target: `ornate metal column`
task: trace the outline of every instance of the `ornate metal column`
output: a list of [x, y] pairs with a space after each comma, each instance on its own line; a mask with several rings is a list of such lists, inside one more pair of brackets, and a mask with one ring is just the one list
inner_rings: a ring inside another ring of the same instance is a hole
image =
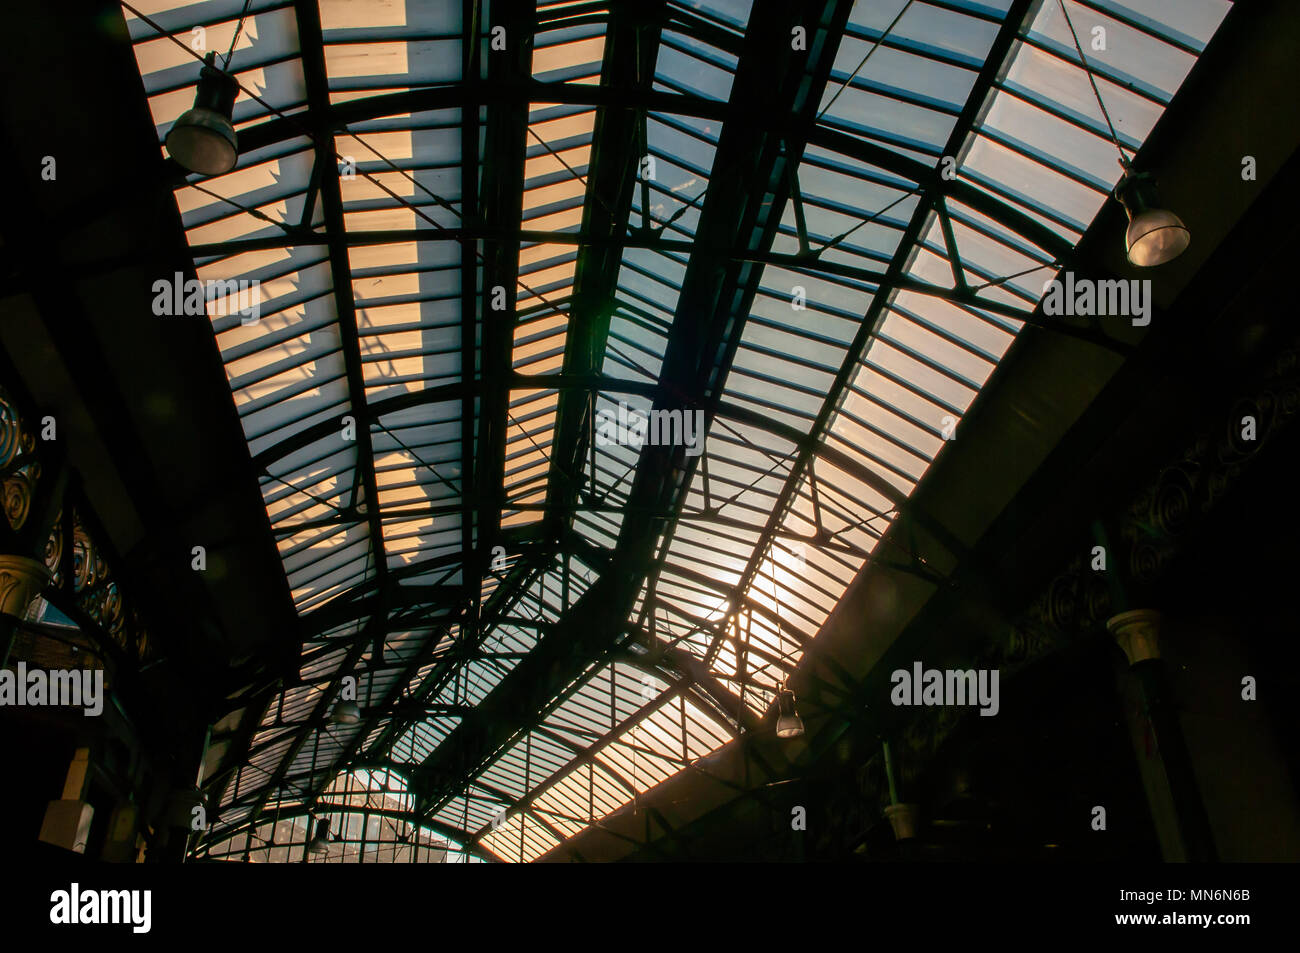
[[4, 392], [0, 389], [0, 505], [4, 518], [0, 523], [7, 532], [0, 536], [0, 667], [6, 666], [17, 625], [50, 580], [51, 573], [44, 563], [23, 552], [22, 538], [18, 535], [28, 522], [41, 469], [34, 455], [36, 441], [33, 434], [22, 427], [18, 413]]

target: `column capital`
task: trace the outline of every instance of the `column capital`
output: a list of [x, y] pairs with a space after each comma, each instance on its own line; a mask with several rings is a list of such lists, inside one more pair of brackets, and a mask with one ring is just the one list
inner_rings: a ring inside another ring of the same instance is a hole
[[1106, 621], [1107, 628], [1124, 652], [1129, 662], [1130, 666], [1149, 659], [1160, 658], [1159, 635], [1163, 616], [1159, 611], [1151, 609], [1136, 609], [1117, 614]]
[[919, 818], [918, 805], [913, 803], [888, 804], [884, 809], [884, 813], [891, 823], [896, 840], [907, 840], [915, 837]]
[[48, 584], [51, 574], [45, 564], [33, 558], [10, 554], [0, 554], [0, 612], [20, 619], [24, 617], [30, 605]]

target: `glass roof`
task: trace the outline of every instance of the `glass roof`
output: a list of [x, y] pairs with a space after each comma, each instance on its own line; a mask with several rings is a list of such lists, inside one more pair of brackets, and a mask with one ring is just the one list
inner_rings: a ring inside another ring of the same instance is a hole
[[[1131, 157], [1146, 139], [1227, 11], [1227, 0], [884, 0], [815, 4], [806, 47], [755, 90], [776, 13], [748, 0], [648, 1], [638, 17], [615, 3], [448, 0], [136, 0], [123, 5], [159, 143], [191, 101], [200, 58], [211, 49], [237, 78], [238, 166], [220, 177], [175, 174], [175, 195], [199, 279], [257, 280], [258, 321], [209, 305], [211, 324], [301, 625], [301, 666], [268, 707], [239, 767], [214, 781], [218, 821], [196, 850], [212, 859], [303, 860], [315, 817], [332, 821], [327, 861], [532, 860], [752, 728], [872, 554], [1120, 178], [1118, 154], [1071, 35], [1076, 31], [1121, 146]], [[479, 734], [474, 711], [509, 712], [510, 674], [622, 580], [632, 580], [625, 624], [473, 760], [459, 757]], [[597, 418], [667, 407], [686, 381], [676, 407], [706, 412], [703, 452], [679, 460], [668, 509], [640, 548], [651, 448], [592, 439]], [[328, 715], [345, 696], [361, 705], [359, 724], [337, 723]]]

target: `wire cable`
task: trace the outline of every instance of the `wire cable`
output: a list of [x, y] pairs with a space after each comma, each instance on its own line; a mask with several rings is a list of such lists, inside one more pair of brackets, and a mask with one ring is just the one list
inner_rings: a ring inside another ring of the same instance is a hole
[[1063, 0], [1056, 0], [1064, 16], [1072, 37], [1083, 68], [1091, 86], [1110, 133], [1111, 140], [1119, 152], [1121, 165], [1127, 170], [1129, 163], [1129, 159], [1120, 141], [1100, 93], [1091, 68], [1082, 49], [1077, 33]]
[[843, 92], [850, 84], [884, 40], [888, 37], [894, 28], [912, 5], [915, 0], [908, 0], [882, 34], [875, 41], [846, 81], [842, 84], [828, 103], [817, 113], [816, 120], [820, 120], [823, 115], [827, 112]]

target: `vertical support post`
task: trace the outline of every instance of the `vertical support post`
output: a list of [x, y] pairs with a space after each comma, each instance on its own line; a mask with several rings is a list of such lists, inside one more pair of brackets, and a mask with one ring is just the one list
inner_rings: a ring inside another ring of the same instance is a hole
[[1125, 653], [1133, 683], [1126, 693], [1136, 701], [1125, 708], [1138, 759], [1139, 769], [1165, 859], [1169, 861], [1216, 861], [1216, 851], [1207, 815], [1178, 716], [1177, 709], [1170, 696], [1168, 680], [1159, 645], [1161, 615], [1154, 610], [1140, 609], [1121, 613], [1108, 620], [1107, 627]]

